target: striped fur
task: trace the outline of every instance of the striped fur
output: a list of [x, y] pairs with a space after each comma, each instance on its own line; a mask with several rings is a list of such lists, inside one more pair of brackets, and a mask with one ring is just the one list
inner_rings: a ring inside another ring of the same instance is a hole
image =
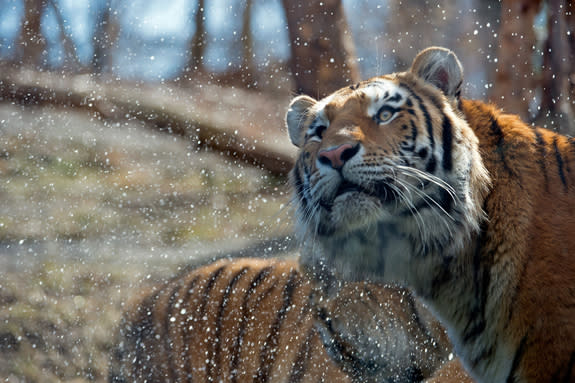
[[[425, 308], [405, 290], [375, 286], [362, 283], [344, 285], [335, 299], [313, 302], [311, 283], [300, 273], [297, 260], [239, 258], [220, 260], [181, 275], [142, 297], [127, 311], [120, 328], [118, 345], [112, 356], [110, 382], [405, 382], [415, 381], [432, 374], [447, 356], [450, 346], [442, 329]], [[318, 327], [314, 326], [313, 317], [318, 316]]]
[[[575, 158], [575, 139], [530, 126], [488, 104], [461, 99], [462, 67], [454, 53], [443, 48], [429, 48], [418, 55], [409, 71], [378, 77], [338, 91], [318, 102], [304, 95], [292, 100], [287, 119], [291, 140], [301, 150], [292, 174], [300, 238], [304, 247], [301, 262], [313, 275], [331, 277], [318, 279], [328, 293], [334, 281], [396, 282], [407, 286], [422, 297], [446, 327], [460, 360], [447, 366], [455, 371], [462, 363], [477, 382], [575, 382]], [[434, 379], [455, 375], [447, 372]]]

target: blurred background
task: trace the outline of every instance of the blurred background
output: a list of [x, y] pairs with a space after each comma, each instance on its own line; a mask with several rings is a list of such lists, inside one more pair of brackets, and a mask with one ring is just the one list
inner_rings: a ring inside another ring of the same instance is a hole
[[106, 378], [108, 352], [123, 308], [139, 292], [187, 266], [225, 255], [277, 255], [295, 251], [287, 176], [296, 153], [285, 133], [283, 119], [289, 99], [300, 92], [319, 97], [361, 79], [407, 69], [418, 51], [431, 45], [443, 45], [455, 51], [465, 67], [464, 97], [490, 101], [530, 122], [574, 136], [575, 6], [567, 0], [426, 0], [173, 0], [0, 0], [0, 382], [103, 382]]

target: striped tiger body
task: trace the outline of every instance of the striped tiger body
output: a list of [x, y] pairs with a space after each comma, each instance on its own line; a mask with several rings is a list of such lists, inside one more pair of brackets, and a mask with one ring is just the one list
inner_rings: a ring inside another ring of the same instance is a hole
[[[300, 150], [291, 178], [295, 194], [298, 234], [303, 245], [301, 264], [320, 281], [368, 281], [406, 285], [425, 301], [446, 328], [461, 362], [477, 382], [538, 382], [575, 381], [575, 140], [546, 130], [532, 127], [490, 105], [460, 98], [463, 70], [455, 54], [445, 48], [430, 48], [418, 54], [409, 71], [381, 76], [340, 90], [318, 101], [304, 95], [292, 99], [286, 118], [290, 139]], [[449, 365], [456, 371], [460, 361]]]
[[[393, 382], [415, 381], [431, 375], [447, 357], [450, 347], [443, 330], [424, 307], [405, 290], [358, 283], [344, 285], [334, 299], [315, 302], [311, 283], [303, 276], [295, 259], [241, 259], [223, 259], [182, 274], [138, 300], [126, 313], [120, 328], [118, 345], [112, 356], [110, 382]], [[314, 326], [315, 316], [321, 317], [319, 327]]]

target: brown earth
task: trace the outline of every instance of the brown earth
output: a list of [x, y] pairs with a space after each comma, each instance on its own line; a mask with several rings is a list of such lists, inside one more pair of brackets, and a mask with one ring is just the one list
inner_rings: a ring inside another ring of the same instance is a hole
[[[284, 178], [197, 144], [187, 137], [160, 132], [142, 120], [129, 119], [111, 120], [86, 111], [49, 105], [27, 106], [2, 103], [0, 110], [0, 382], [103, 382], [106, 378], [108, 354], [123, 306], [136, 292], [173, 274], [179, 269], [269, 238], [281, 237], [291, 232], [288, 189]], [[258, 249], [246, 251], [252, 256], [264, 252]], [[273, 243], [262, 248], [278, 248]]]

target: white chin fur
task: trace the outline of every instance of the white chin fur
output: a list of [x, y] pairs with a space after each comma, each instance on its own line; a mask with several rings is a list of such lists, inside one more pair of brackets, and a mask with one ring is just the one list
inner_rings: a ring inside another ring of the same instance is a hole
[[330, 217], [336, 232], [341, 232], [352, 231], [367, 226], [383, 219], [390, 214], [383, 206], [382, 202], [377, 198], [360, 192], [348, 192], [336, 197], [333, 204]]

